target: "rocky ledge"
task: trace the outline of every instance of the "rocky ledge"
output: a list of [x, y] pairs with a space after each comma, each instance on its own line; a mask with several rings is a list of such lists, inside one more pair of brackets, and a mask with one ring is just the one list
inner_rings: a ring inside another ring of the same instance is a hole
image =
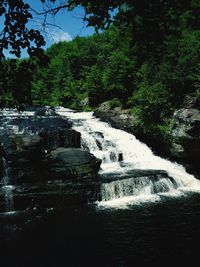
[[[154, 191], [156, 191], [157, 182], [167, 178], [176, 186], [174, 179], [169, 177], [165, 171], [159, 170], [131, 170], [124, 175], [114, 173], [110, 174], [98, 175], [94, 178], [88, 176], [83, 179], [75, 179], [42, 181], [33, 183], [24, 183], [12, 186], [13, 210], [18, 211], [13, 213], [14, 217], [18, 217], [19, 219], [23, 219], [25, 215], [30, 216], [44, 212], [42, 211], [50, 210], [53, 208], [59, 208], [68, 207], [76, 205], [82, 205], [102, 200], [102, 195], [104, 192], [104, 188], [110, 185], [117, 188], [118, 182], [131, 180], [128, 190], [136, 184], [141, 187], [149, 186], [149, 183], [154, 184]], [[5, 195], [0, 190], [0, 211], [5, 209]], [[0, 212], [0, 219], [12, 220], [12, 213], [7, 212], [2, 213]], [[164, 191], [166, 189], [162, 186]], [[24, 212], [17, 212], [19, 211], [26, 211]]]
[[200, 166], [198, 160], [200, 157], [200, 101], [199, 97], [192, 95], [186, 95], [182, 105], [180, 109], [175, 110], [172, 119], [171, 140], [166, 141], [162, 139], [162, 137], [158, 135], [152, 136], [145, 128], [141, 128], [136, 126], [136, 122], [137, 118], [133, 115], [131, 115], [129, 110], [124, 110], [118, 107], [110, 110], [108, 103], [103, 103], [94, 113], [94, 115], [107, 122], [113, 127], [124, 130], [135, 135], [139, 140], [145, 143], [152, 148], [155, 153], [159, 155], [176, 161], [184, 165], [189, 172], [195, 175], [200, 178]]
[[5, 180], [5, 176], [8, 176], [6, 184], [20, 184], [26, 182], [34, 182], [57, 179], [72, 179], [88, 176], [95, 176], [98, 172], [100, 167], [101, 161], [87, 151], [82, 151], [80, 148], [80, 133], [77, 132], [71, 129], [71, 124], [68, 120], [58, 116], [52, 108], [38, 107], [33, 108], [27, 108], [21, 113], [14, 110], [3, 110], [0, 114], [0, 126], [2, 129], [0, 136], [1, 147], [0, 145], [1, 178]]
[[112, 127], [123, 130], [130, 133], [134, 135], [141, 141], [148, 145], [157, 154], [162, 155], [160, 156], [165, 156], [169, 154], [169, 148], [164, 146], [166, 145], [165, 144], [161, 138], [160, 139], [158, 135], [154, 136], [153, 136], [143, 127], [139, 127], [137, 121], [137, 117], [131, 113], [129, 109], [123, 109], [119, 107], [117, 107], [113, 109], [108, 108], [106, 104], [106, 108], [102, 105], [94, 111], [94, 115], [104, 121], [110, 124]]
[[75, 148], [61, 148], [61, 147], [52, 151], [47, 155], [45, 159], [49, 177], [52, 177], [52, 179], [67, 179], [71, 178], [74, 179], [87, 177], [91, 177], [95, 176], [98, 172], [100, 168], [101, 162], [101, 160], [96, 158], [94, 155], [87, 151], [81, 149]]
[[71, 121], [56, 114], [54, 108], [46, 107], [28, 107], [22, 112], [12, 109], [5, 109], [0, 112], [0, 219], [11, 222], [16, 222], [16, 220], [21, 220], [34, 218], [57, 206], [87, 203], [91, 192], [94, 193], [97, 180], [97, 174], [100, 168], [101, 160], [97, 158], [89, 152], [81, 149], [80, 134], [71, 128]]
[[186, 96], [185, 100], [181, 108], [175, 111], [173, 115], [172, 142], [170, 150], [171, 154], [175, 160], [183, 163], [187, 168], [190, 171], [200, 177], [200, 167], [199, 163], [200, 153], [200, 101], [198, 97], [192, 96]]

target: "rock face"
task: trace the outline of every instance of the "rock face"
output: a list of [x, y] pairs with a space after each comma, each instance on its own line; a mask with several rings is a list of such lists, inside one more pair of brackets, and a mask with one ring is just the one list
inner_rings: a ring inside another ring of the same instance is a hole
[[[138, 183], [145, 186], [145, 181], [151, 181], [154, 185], [154, 189], [156, 192], [156, 185], [159, 180], [165, 179], [169, 178], [173, 183], [175, 183], [173, 179], [169, 177], [165, 171], [159, 170], [139, 170], [135, 169], [128, 172], [124, 174], [118, 174], [114, 173], [110, 174], [98, 175], [96, 179], [88, 177], [81, 179], [71, 179], [61, 180], [41, 181], [37, 183], [26, 183], [18, 185], [13, 186], [12, 193], [13, 200], [14, 204], [14, 209], [19, 211], [22, 210], [37, 213], [46, 209], [56, 208], [56, 207], [60, 208], [73, 205], [81, 205], [89, 203], [93, 203], [98, 200], [101, 201], [102, 199], [102, 195], [104, 192], [104, 187], [116, 182], [116, 185], [121, 181], [125, 183], [128, 180], [132, 179], [131, 185]], [[7, 214], [1, 213], [1, 210], [3, 210], [5, 201], [4, 196], [2, 191], [0, 191], [0, 220], [3, 215], [4, 219], [12, 219]], [[17, 215], [19, 213], [14, 213], [12, 214]], [[144, 181], [141, 184], [140, 180]], [[16, 215], [13, 219], [16, 220]]]
[[41, 179], [41, 169], [42, 161], [44, 158], [45, 154], [44, 152], [42, 139], [38, 135], [33, 136], [29, 135], [14, 135], [9, 137], [8, 137], [6, 141], [4, 139], [4, 146], [3, 144], [4, 153], [4, 157], [6, 162], [7, 174], [9, 177], [9, 183], [13, 184], [20, 183], [26, 181], [33, 181]]
[[[198, 161], [200, 157], [200, 110], [196, 108], [182, 108], [175, 111], [173, 116], [173, 120], [174, 124], [172, 131], [172, 140], [171, 153], [174, 158], [185, 163], [189, 170], [193, 171], [195, 173], [200, 173], [200, 167]], [[191, 102], [190, 103], [191, 106]]]
[[62, 127], [58, 127], [57, 129], [50, 129], [44, 128], [39, 132], [39, 136], [41, 137], [43, 141], [43, 145], [45, 150], [50, 150], [55, 149], [59, 147], [67, 147], [65, 148], [71, 147], [80, 148], [81, 144], [80, 143], [80, 133], [75, 131], [75, 130], [70, 129], [66, 129]]
[[152, 148], [153, 151], [158, 155], [170, 158], [184, 165], [188, 171], [194, 174], [198, 177], [200, 177], [200, 166], [198, 160], [200, 157], [200, 101], [199, 97], [192, 95], [186, 95], [183, 103], [181, 108], [175, 111], [172, 118], [173, 122], [173, 128], [171, 133], [172, 139], [168, 143], [159, 136], [151, 136], [145, 128], [138, 128], [136, 125], [136, 118], [132, 115], [129, 114], [129, 110], [123, 110], [119, 108], [115, 108], [114, 110], [110, 110], [110, 108], [102, 106], [95, 111], [94, 115], [107, 122], [113, 127], [124, 130], [135, 135], [139, 140], [145, 143]]
[[[9, 184], [20, 184], [26, 182], [38, 182], [57, 178], [61, 179], [80, 177], [91, 176], [98, 172], [101, 162], [88, 152], [85, 152], [80, 149], [80, 134], [71, 128], [71, 123], [67, 120], [56, 114], [53, 109], [44, 107], [30, 107], [24, 109], [24, 112], [19, 112], [15, 110], [11, 109], [2, 110], [0, 113], [0, 126], [1, 130], [0, 135], [0, 180], [4, 175], [4, 170], [6, 167], [6, 174], [9, 178], [6, 183]], [[52, 162], [52, 166], [45, 164]], [[65, 151], [66, 148], [70, 148], [69, 149]]]
[[54, 179], [59, 179], [60, 177], [63, 179], [79, 178], [86, 177], [91, 177], [97, 174], [100, 168], [101, 162], [101, 160], [96, 158], [95, 156], [87, 151], [81, 149], [75, 148], [58, 148], [54, 150], [50, 152], [50, 154], [46, 156], [47, 168], [50, 172], [49, 175]]
[[135, 122], [136, 118], [132, 115], [129, 114], [129, 110], [122, 110], [119, 108], [120, 109], [115, 108], [117, 109], [105, 111], [101, 109], [99, 110], [95, 110], [94, 113], [95, 116], [100, 118], [104, 121], [108, 122], [112, 127], [120, 129], [134, 133], [132, 132], [136, 132], [135, 133], [139, 130], [135, 125]]
[[137, 117], [132, 114], [130, 114], [130, 110], [124, 110], [120, 108], [116, 108], [113, 110], [103, 111], [102, 109], [98, 109], [94, 111], [94, 115], [104, 121], [110, 124], [112, 127], [123, 130], [132, 134], [141, 141], [148, 145], [155, 153], [165, 157], [169, 154], [169, 150], [167, 146], [165, 146], [165, 142], [160, 138], [157, 137], [159, 136], [153, 136], [143, 127], [139, 127], [137, 124]]
[[[173, 138], [173, 146], [174, 144], [172, 151], [173, 154], [178, 156], [179, 157], [185, 156], [186, 152], [185, 150], [189, 150], [194, 149], [195, 151], [199, 149], [200, 139], [200, 111], [196, 109], [187, 109], [181, 108], [183, 109], [176, 110], [174, 113], [173, 119], [174, 123], [172, 134]], [[188, 155], [188, 156], [192, 156], [192, 150]], [[196, 147], [194, 146], [196, 143]]]

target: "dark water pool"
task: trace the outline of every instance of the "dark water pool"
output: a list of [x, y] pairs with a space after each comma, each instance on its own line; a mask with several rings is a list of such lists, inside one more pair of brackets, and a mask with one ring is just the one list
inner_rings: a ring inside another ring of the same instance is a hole
[[190, 264], [190, 266], [196, 265], [195, 260], [199, 260], [200, 246], [200, 194], [193, 193], [183, 197], [175, 198], [165, 198], [159, 202], [134, 205], [127, 209], [97, 209], [95, 205], [76, 207], [63, 207], [41, 218], [29, 222], [25, 222], [1, 224], [0, 233], [0, 240], [1, 244], [0, 253], [0, 266], [30, 267], [90, 266], [138, 266], [148, 264], [154, 264], [159, 265], [168, 264], [171, 266], [175, 264]]

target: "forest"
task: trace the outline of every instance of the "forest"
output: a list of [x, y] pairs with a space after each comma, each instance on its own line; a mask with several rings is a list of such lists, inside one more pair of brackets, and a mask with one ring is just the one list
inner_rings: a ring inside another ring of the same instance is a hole
[[102, 102], [110, 100], [110, 109], [119, 106], [126, 109], [137, 116], [139, 125], [166, 133], [170, 124], [171, 115], [176, 108], [180, 107], [186, 94], [200, 95], [200, 14], [199, 10], [200, 6], [200, 0], [192, 0], [190, 1], [152, 1], [151, 5], [139, 4], [134, 6], [134, 18], [132, 8], [126, 9], [126, 19], [120, 18], [111, 26], [107, 29], [103, 29], [98, 33], [88, 37], [77, 37], [69, 42], [62, 42], [54, 44], [45, 51], [45, 59], [41, 62], [33, 57], [24, 59], [4, 59], [0, 61], [0, 103], [1, 107], [13, 106], [17, 103], [40, 105], [60, 106], [81, 110], [92, 110], [99, 106]]
[[[195, 266], [199, 260], [200, 222], [200, 0], [0, 0], [0, 267], [96, 267], [165, 266]], [[49, 40], [45, 27], [52, 32], [56, 30], [69, 35], [71, 41], [60, 42]], [[85, 37], [76, 35], [83, 23], [88, 26]], [[75, 11], [80, 21], [75, 25]], [[74, 12], [72, 17], [68, 16], [70, 12]]]

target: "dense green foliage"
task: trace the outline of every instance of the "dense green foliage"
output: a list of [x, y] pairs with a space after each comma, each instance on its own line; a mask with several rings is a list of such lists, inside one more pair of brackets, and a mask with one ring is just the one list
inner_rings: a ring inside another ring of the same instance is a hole
[[116, 25], [107, 30], [89, 37], [77, 37], [73, 41], [54, 44], [46, 52], [49, 58], [48, 66], [27, 65], [27, 60], [21, 61], [8, 60], [0, 62], [0, 87], [1, 93], [0, 100], [2, 107], [16, 102], [20, 102], [47, 105], [61, 105], [75, 109], [92, 108], [107, 100], [111, 100], [111, 106], [120, 105], [125, 108], [130, 108], [138, 117], [138, 124], [157, 131], [165, 135], [168, 131], [170, 123], [169, 119], [173, 110], [181, 105], [185, 94], [192, 93], [200, 95], [200, 39], [199, 16], [200, 0], [183, 1], [178, 0], [174, 1], [152, 1], [151, 6], [148, 1], [143, 1], [143, 6], [136, 1], [134, 10], [129, 0], [116, 20]]

